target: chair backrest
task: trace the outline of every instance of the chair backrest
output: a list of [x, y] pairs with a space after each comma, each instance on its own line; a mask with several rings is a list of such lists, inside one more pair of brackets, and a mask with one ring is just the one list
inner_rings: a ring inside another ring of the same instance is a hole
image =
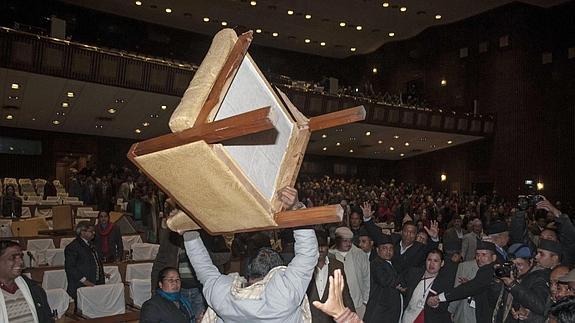
[[131, 235], [127, 236], [122, 236], [124, 250], [128, 251], [131, 250], [132, 245], [136, 243], [142, 243], [142, 239], [140, 235]]
[[148, 263], [128, 264], [126, 267], [126, 279], [125, 277], [126, 282], [130, 282], [133, 279], [151, 279], [151, 276], [153, 263]]
[[159, 244], [141, 243], [136, 243], [131, 246], [132, 254], [132, 259], [137, 261], [144, 260], [153, 260], [156, 258], [159, 248]]
[[130, 286], [130, 297], [133, 303], [136, 307], [141, 308], [144, 302], [145, 302], [151, 298], [151, 279], [132, 279]]
[[77, 290], [78, 297], [77, 300], [77, 306], [84, 316], [91, 318], [97, 318], [116, 315], [125, 313], [124, 285], [121, 283], [116, 284], [109, 284], [99, 285], [92, 287], [82, 287]]
[[66, 274], [64, 268], [59, 270], [50, 270], [44, 272], [43, 277], [42, 286], [44, 290], [59, 288], [66, 290], [68, 284]]
[[46, 252], [46, 263], [50, 266], [63, 266], [64, 264], [64, 249], [62, 248], [57, 248], [53, 249], [48, 249], [44, 252]]
[[18, 180], [18, 183], [21, 185], [26, 184], [30, 184], [31, 186], [32, 182], [31, 179], [27, 178], [22, 178]]
[[65, 237], [60, 239], [60, 243], [59, 248], [61, 248], [63, 249], [75, 239], [75, 237]]
[[26, 249], [29, 250], [41, 250], [54, 249], [55, 247], [53, 239], [30, 239], [27, 241], [27, 245]]

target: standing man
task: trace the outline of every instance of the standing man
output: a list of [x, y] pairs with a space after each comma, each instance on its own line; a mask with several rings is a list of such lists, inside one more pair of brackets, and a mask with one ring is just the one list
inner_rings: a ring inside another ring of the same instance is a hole
[[478, 218], [472, 220], [471, 227], [471, 231], [463, 236], [462, 243], [462, 256], [464, 261], [474, 260], [476, 255], [477, 241], [482, 239], [482, 235], [483, 228], [481, 220]]
[[92, 286], [104, 284], [105, 278], [103, 267], [92, 241], [95, 234], [94, 226], [88, 221], [82, 221], [77, 224], [75, 231], [76, 235], [76, 239], [66, 246], [64, 251], [65, 257], [65, 262], [64, 266], [68, 283], [67, 292], [76, 302], [77, 299], [77, 289], [81, 287]]
[[359, 232], [359, 248], [363, 250], [367, 255], [370, 262], [377, 256], [377, 252], [374, 251], [374, 242], [370, 236], [366, 228], [362, 227]]

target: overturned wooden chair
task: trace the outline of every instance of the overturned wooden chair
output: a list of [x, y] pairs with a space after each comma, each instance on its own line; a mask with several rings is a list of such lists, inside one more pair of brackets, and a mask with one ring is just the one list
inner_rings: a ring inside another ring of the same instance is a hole
[[245, 33], [238, 37], [232, 29], [224, 29], [216, 35], [206, 56], [173, 114], [169, 123], [172, 133], [134, 144], [128, 154], [128, 158], [163, 190], [176, 201], [186, 214], [180, 213], [168, 220], [168, 226], [172, 231], [203, 228], [213, 234], [291, 227], [341, 221], [343, 211], [339, 205], [334, 205], [289, 211], [281, 210], [281, 202], [276, 193], [281, 188], [294, 185], [307, 147], [311, 132], [363, 120], [365, 116], [365, 109], [360, 106], [307, 119], [291, 102], [285, 94], [270, 85], [247, 52], [252, 39], [252, 31]]

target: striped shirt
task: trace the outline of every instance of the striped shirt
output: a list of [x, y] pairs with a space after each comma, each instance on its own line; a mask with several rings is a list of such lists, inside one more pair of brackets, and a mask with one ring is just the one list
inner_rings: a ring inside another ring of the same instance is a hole
[[34, 318], [30, 307], [19, 288], [13, 295], [3, 289], [1, 289], [3, 294], [7, 311], [9, 323], [27, 323], [34, 322]]

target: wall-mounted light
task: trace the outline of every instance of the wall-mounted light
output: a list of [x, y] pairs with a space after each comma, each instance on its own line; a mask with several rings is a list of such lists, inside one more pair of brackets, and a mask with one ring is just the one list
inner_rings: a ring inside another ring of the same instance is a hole
[[440, 177], [441, 181], [441, 182], [445, 182], [447, 180], [447, 176], [444, 172], [443, 175], [442, 173]]

